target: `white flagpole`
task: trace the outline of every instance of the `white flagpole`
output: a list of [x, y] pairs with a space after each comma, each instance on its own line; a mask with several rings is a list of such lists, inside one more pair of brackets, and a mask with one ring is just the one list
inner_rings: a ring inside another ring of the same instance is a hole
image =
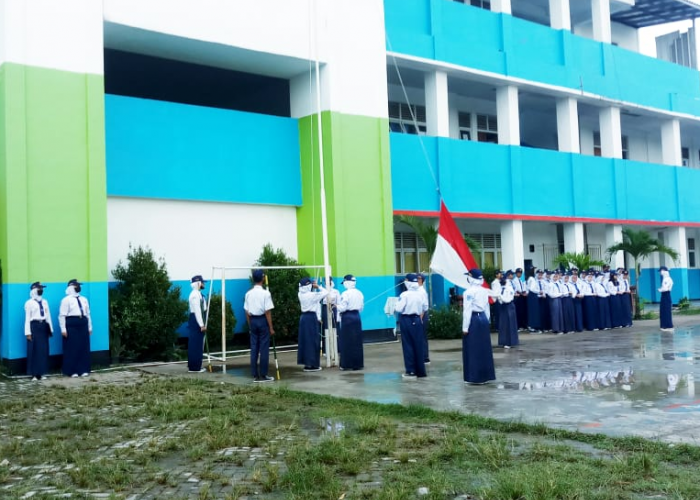
[[[315, 27], [314, 31], [315, 43], [315, 70], [316, 92], [318, 140], [320, 176], [320, 192], [322, 227], [323, 258], [326, 287], [330, 291], [330, 275], [331, 271], [329, 253], [327, 222], [327, 214], [324, 165], [323, 134], [323, 127], [321, 101], [321, 87], [319, 53], [319, 24], [318, 1], [314, 0], [315, 14]], [[329, 320], [329, 334], [332, 338], [327, 343], [326, 355], [327, 359], [327, 365], [333, 364], [337, 358], [337, 348], [335, 344], [335, 333]]]

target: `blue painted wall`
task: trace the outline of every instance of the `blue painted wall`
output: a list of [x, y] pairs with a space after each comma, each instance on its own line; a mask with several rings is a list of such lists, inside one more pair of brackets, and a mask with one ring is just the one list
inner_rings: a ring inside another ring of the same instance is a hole
[[[26, 357], [26, 339], [24, 335], [24, 304], [29, 298], [30, 283], [25, 284], [2, 284], [3, 300], [3, 316], [7, 322], [0, 341], [0, 358], [11, 360]], [[108, 319], [106, 315], [108, 308], [108, 284], [101, 282], [83, 283], [81, 295], [87, 298], [90, 304], [93, 327], [93, 334], [91, 338], [91, 351], [104, 351], [109, 349], [109, 342]], [[49, 304], [54, 330], [53, 336], [50, 340], [50, 355], [62, 354], [62, 339], [58, 319], [60, 302], [65, 296], [66, 282], [60, 283], [44, 283], [48, 286], [44, 291], [44, 297]], [[104, 311], [106, 314], [99, 314], [98, 311]]]
[[[673, 304], [677, 304], [682, 297], [687, 297], [692, 300], [696, 300], [700, 299], [700, 269], [675, 268], [671, 267], [670, 274], [674, 284], [671, 294]], [[642, 268], [642, 277], [639, 289], [642, 298], [655, 303], [660, 301], [661, 294], [657, 291], [661, 284], [661, 279], [657, 268]], [[636, 285], [635, 271], [631, 269], [630, 280], [631, 284]]]
[[[384, 313], [384, 305], [388, 297], [395, 295], [394, 288], [394, 277], [367, 277], [357, 276], [357, 288], [363, 293], [365, 300], [365, 308], [361, 315], [364, 330], [384, 329], [388, 328], [393, 329], [395, 325], [395, 320], [393, 316], [387, 317]], [[245, 313], [243, 307], [245, 293], [252, 287], [248, 279], [237, 279], [235, 280], [226, 280], [226, 287], [227, 299], [231, 304], [237, 320], [235, 333], [240, 333], [246, 331], [245, 322]], [[187, 300], [191, 289], [189, 281], [174, 281], [173, 284], [181, 287], [182, 298]], [[214, 292], [221, 293], [221, 280], [213, 282], [207, 281], [207, 287], [211, 286]], [[180, 330], [181, 335], [186, 335], [186, 324]], [[346, 289], [338, 284], [338, 289], [341, 293]], [[274, 304], [275, 294], [274, 288], [271, 292]], [[297, 289], [297, 284], [293, 283], [289, 285]], [[273, 325], [276, 313], [273, 310]], [[209, 294], [208, 287], [205, 291], [205, 295]]]
[[[420, 144], [421, 138], [440, 184], [440, 191], [451, 211], [481, 213], [678, 222], [700, 222], [700, 199], [695, 190], [700, 183], [700, 171], [692, 169], [514, 146], [505, 146], [470, 141], [392, 133], [390, 137], [392, 169], [392, 194], [394, 210], [417, 211], [439, 211], [439, 198]], [[499, 196], [493, 196], [494, 179], [498, 182]]]
[[606, 44], [503, 14], [497, 13], [448, 0], [384, 0], [387, 38], [387, 50], [460, 65], [481, 70], [584, 91], [612, 98], [662, 109], [700, 115], [700, 77], [697, 71]]
[[112, 196], [284, 205], [301, 206], [301, 180], [298, 124], [296, 119], [113, 95], [105, 95], [105, 117], [107, 164], [107, 195]]

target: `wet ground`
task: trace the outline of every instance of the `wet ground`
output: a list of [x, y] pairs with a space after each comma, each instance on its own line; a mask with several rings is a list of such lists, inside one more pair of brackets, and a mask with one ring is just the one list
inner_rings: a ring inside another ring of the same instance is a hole
[[[440, 410], [453, 410], [496, 418], [544, 424], [561, 428], [614, 435], [634, 435], [670, 442], [700, 444], [700, 386], [696, 386], [700, 381], [700, 326], [694, 326], [700, 317], [675, 317], [677, 327], [674, 333], [659, 332], [658, 321], [641, 322], [633, 328], [555, 336], [550, 334], [521, 334], [521, 346], [509, 350], [493, 347], [498, 381], [482, 386], [465, 385], [462, 380], [461, 341], [432, 341], [430, 346], [431, 362], [427, 378], [410, 381], [402, 379], [403, 366], [400, 343], [365, 346], [365, 370], [351, 372], [330, 368], [314, 373], [304, 373], [296, 364], [296, 353], [279, 353], [281, 381], [274, 382], [298, 390], [384, 403], [421, 404]], [[234, 383], [253, 383], [248, 374], [248, 358], [244, 356], [229, 360], [227, 372], [187, 375], [182, 364], [166, 365], [146, 369], [157, 373], [200, 377]], [[274, 376], [274, 365], [271, 358], [271, 372]]]

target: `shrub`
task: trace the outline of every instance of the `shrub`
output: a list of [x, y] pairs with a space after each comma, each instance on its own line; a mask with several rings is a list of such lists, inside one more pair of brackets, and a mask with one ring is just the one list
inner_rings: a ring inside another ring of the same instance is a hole
[[679, 301], [677, 306], [680, 311], [686, 310], [690, 308], [691, 304], [691, 303], [688, 297], [684, 297], [679, 300]]
[[[269, 289], [272, 295], [274, 306], [272, 314], [276, 340], [287, 339], [296, 339], [298, 334], [298, 327], [300, 312], [300, 307], [298, 297], [298, 283], [301, 278], [310, 276], [305, 269], [286, 269], [282, 270], [267, 270]], [[297, 266], [302, 265], [297, 261], [287, 256], [283, 249], [275, 249], [268, 243], [263, 249], [255, 265], [260, 266]]]
[[430, 310], [430, 318], [428, 326], [428, 334], [429, 338], [440, 339], [457, 339], [462, 337], [462, 309], [458, 306], [450, 305]]
[[188, 309], [187, 302], [181, 299], [180, 287], [171, 285], [165, 263], [161, 257], [157, 262], [151, 249], [139, 247], [135, 249], [130, 248], [126, 265], [120, 261], [112, 272], [117, 284], [109, 290], [110, 338], [113, 346], [112, 353], [118, 355], [123, 354], [128, 357], [140, 360], [163, 359], [172, 359], [177, 338], [176, 330], [187, 318], [186, 313]]
[[[221, 295], [217, 293], [212, 292], [208, 315], [206, 336], [210, 352], [219, 351], [222, 347], [221, 336]], [[233, 311], [231, 301], [226, 300], [226, 336], [227, 350], [233, 343], [233, 337], [237, 321]]]

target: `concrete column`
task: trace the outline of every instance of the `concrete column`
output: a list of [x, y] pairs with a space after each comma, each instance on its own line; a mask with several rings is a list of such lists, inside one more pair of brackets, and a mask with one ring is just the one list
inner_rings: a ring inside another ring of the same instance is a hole
[[594, 39], [601, 42], [607, 43], [611, 43], [611, 28], [610, 5], [610, 0], [591, 0], [593, 35]]
[[673, 261], [666, 255], [666, 265], [669, 267], [674, 284], [672, 292], [672, 300], [675, 303], [684, 297], [689, 297], [688, 262], [687, 256], [688, 252], [687, 247], [687, 237], [685, 227], [673, 227], [666, 230], [665, 235], [666, 245], [677, 251], [679, 255], [677, 261]]
[[498, 12], [508, 14], [512, 14], [511, 4], [511, 0], [491, 0], [491, 10], [494, 12]]
[[431, 136], [450, 137], [450, 124], [447, 75], [443, 70], [425, 73], [425, 94], [427, 129], [427, 135]]
[[607, 107], [601, 109], [599, 116], [601, 147], [601, 153], [603, 157], [622, 159], [622, 140], [621, 128], [620, 109], [615, 107]]
[[498, 131], [498, 143], [506, 145], [520, 145], [519, 99], [518, 96], [518, 88], [514, 86], [507, 86], [497, 88], [497, 109]]
[[515, 269], [524, 265], [524, 242], [522, 220], [510, 220], [508, 221], [503, 221], [501, 225], [501, 234], [502, 262], [505, 269]]
[[549, 0], [550, 22], [550, 26], [554, 29], [571, 31], [570, 0]]
[[[623, 241], [622, 232], [622, 225], [606, 225], [605, 244], [607, 248], [615, 244]], [[624, 266], [624, 252], [620, 252], [610, 255], [610, 263], [611, 269], [616, 269]]]
[[564, 224], [564, 242], [565, 252], [580, 253], [586, 252], [585, 251], [584, 227], [583, 223], [575, 222], [577, 223], [570, 223]]
[[663, 164], [673, 166], [682, 166], [681, 140], [680, 131], [680, 123], [678, 119], [672, 119], [663, 122], [661, 126], [662, 158]]
[[[561, 98], [557, 100], [557, 120], [558, 142], [559, 151], [575, 153], [580, 153], [580, 139], [579, 124], [577, 100], [572, 98]], [[568, 5], [568, 0], [564, 0]]]

